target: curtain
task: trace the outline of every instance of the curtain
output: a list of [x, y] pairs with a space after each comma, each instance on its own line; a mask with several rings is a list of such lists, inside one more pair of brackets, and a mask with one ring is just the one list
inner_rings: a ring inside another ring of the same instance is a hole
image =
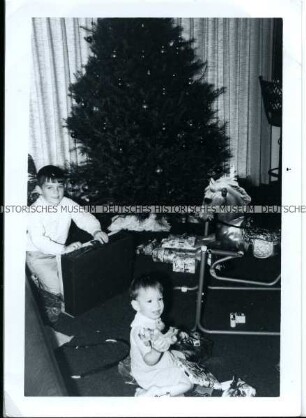
[[[266, 80], [271, 78], [272, 61], [273, 19], [245, 18], [185, 18], [174, 20], [183, 27], [183, 37], [194, 38], [197, 56], [207, 63], [207, 80], [217, 88], [225, 87], [225, 92], [215, 103], [218, 117], [227, 124], [227, 132], [230, 138], [230, 146], [233, 157], [231, 162], [235, 167], [239, 177], [250, 179], [253, 184], [267, 183], [269, 179], [268, 173], [271, 159], [271, 129], [264, 113], [258, 76], [262, 75]], [[64, 127], [64, 120], [68, 116], [71, 104], [68, 94], [68, 84], [76, 80], [74, 75], [87, 61], [90, 50], [89, 45], [83, 38], [88, 35], [81, 26], [91, 27], [93, 19], [63, 18], [34, 18], [33, 22], [32, 41], [33, 60], [30, 105], [30, 139], [29, 152], [32, 156], [38, 169], [47, 164], [66, 165], [71, 162], [78, 162], [83, 158], [78, 151], [75, 141], [68, 135], [68, 131]]]
[[230, 138], [230, 148], [233, 155], [231, 163], [235, 166], [239, 177], [248, 178], [256, 185], [269, 182], [268, 172], [270, 168], [270, 143], [271, 129], [264, 113], [258, 76], [262, 75], [266, 80], [271, 78], [272, 61], [273, 19], [242, 18], [228, 19], [207, 18], [209, 19], [180, 19], [179, 23], [183, 25], [185, 37], [194, 38], [199, 58], [207, 62], [207, 79], [218, 88], [225, 87], [225, 94], [221, 95], [216, 102], [216, 108], [220, 120], [227, 123], [227, 132]]
[[29, 153], [33, 158], [37, 170], [48, 164], [58, 165], [63, 167], [72, 162], [77, 163], [82, 157], [78, 151], [77, 145], [64, 126], [71, 107], [71, 99], [68, 94], [68, 88], [70, 83], [75, 81], [75, 74], [82, 70], [87, 61], [90, 51], [89, 44], [85, 41], [86, 31], [80, 27], [91, 27], [92, 19], [84, 18], [77, 19], [71, 18], [33, 18], [32, 23], [32, 62], [30, 104], [30, 130]]

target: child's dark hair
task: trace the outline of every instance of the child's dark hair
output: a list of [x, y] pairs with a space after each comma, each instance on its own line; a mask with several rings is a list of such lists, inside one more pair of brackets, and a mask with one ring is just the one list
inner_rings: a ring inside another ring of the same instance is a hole
[[65, 174], [63, 170], [56, 166], [52, 165], [48, 165], [43, 167], [38, 171], [37, 176], [37, 181], [39, 186], [42, 186], [46, 181], [51, 182], [55, 182], [64, 183], [65, 181]]
[[130, 287], [130, 296], [131, 300], [135, 300], [137, 297], [141, 288], [145, 289], [150, 288], [155, 288], [159, 289], [162, 294], [164, 289], [164, 288], [161, 282], [160, 277], [156, 274], [144, 274], [142, 275], [137, 277], [132, 280]]

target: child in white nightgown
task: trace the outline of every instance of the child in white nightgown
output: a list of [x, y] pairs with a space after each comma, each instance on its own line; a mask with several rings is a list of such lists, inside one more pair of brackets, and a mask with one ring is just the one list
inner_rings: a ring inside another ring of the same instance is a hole
[[161, 320], [161, 316], [164, 310], [163, 291], [162, 284], [155, 278], [149, 275], [145, 275], [133, 280], [130, 291], [132, 306], [137, 312], [131, 326], [130, 340], [131, 348], [130, 354], [131, 358], [131, 371], [133, 376], [141, 388], [136, 392], [136, 396], [179, 396], [192, 389], [193, 385], [180, 367], [176, 364], [175, 357], [183, 354], [173, 350], [169, 350], [171, 344], [177, 340], [174, 334], [172, 337], [166, 338], [161, 332], [164, 326]]

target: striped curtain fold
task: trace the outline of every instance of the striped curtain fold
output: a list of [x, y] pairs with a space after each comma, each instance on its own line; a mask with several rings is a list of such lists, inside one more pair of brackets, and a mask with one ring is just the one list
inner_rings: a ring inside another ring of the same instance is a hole
[[78, 151], [76, 143], [64, 127], [66, 118], [69, 114], [71, 106], [71, 99], [68, 94], [68, 88], [70, 83], [75, 81], [75, 75], [78, 71], [82, 71], [90, 53], [89, 44], [85, 41], [86, 31], [81, 27], [91, 27], [92, 19], [84, 18], [33, 18], [32, 23], [32, 60], [30, 107], [30, 130], [29, 153], [33, 158], [37, 170], [47, 164], [52, 164], [64, 166], [72, 162], [76, 163], [83, 158]]
[[269, 182], [268, 172], [270, 168], [271, 150], [271, 128], [265, 116], [258, 77], [262, 75], [265, 79], [271, 79], [272, 63], [273, 31], [273, 19], [245, 18], [209, 18], [205, 19], [178, 19], [184, 30], [185, 37], [194, 39], [198, 57], [207, 63], [207, 80], [218, 88], [225, 87], [226, 91], [216, 100], [216, 110], [221, 121], [227, 123], [227, 132], [230, 138], [230, 147], [233, 155], [231, 163], [235, 166], [239, 177], [248, 178], [256, 185]]

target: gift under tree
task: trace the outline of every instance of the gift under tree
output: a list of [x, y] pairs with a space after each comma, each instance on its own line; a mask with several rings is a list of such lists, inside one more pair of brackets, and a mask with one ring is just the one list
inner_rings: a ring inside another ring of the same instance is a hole
[[173, 19], [163, 18], [101, 18], [90, 28], [86, 28], [86, 39], [90, 44], [92, 53], [83, 72], [77, 73], [77, 81], [69, 87], [73, 101], [72, 111], [66, 123], [72, 137], [76, 140], [86, 157], [84, 164], [70, 167], [70, 178], [79, 183], [86, 182], [86, 189], [81, 196], [94, 203], [137, 204], [141, 205], [156, 204], [170, 205], [179, 204], [202, 204], [204, 189], [210, 177], [219, 177], [227, 170], [226, 162], [230, 156], [224, 124], [220, 123], [214, 105], [216, 98], [225, 91], [216, 88], [205, 80], [206, 64], [197, 59], [192, 40], [185, 40], [182, 36], [182, 28], [175, 25]]

